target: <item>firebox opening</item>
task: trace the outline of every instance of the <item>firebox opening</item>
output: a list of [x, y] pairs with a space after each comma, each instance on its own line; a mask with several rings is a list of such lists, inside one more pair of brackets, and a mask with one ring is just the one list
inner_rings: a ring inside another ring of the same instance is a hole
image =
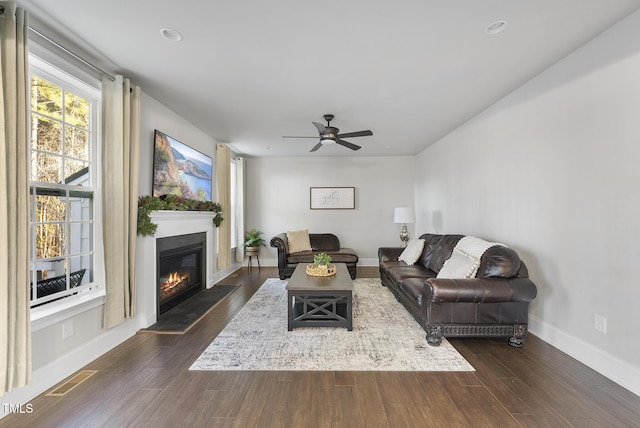
[[157, 288], [158, 316], [164, 313], [190, 297], [203, 290], [205, 285], [206, 247], [206, 232], [184, 235], [156, 239], [157, 256]]

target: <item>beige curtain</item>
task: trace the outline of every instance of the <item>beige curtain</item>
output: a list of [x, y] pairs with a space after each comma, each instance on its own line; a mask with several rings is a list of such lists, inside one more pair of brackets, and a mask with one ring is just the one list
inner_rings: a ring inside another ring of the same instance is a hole
[[229, 217], [230, 215], [230, 167], [231, 153], [229, 147], [223, 144], [217, 144], [216, 153], [218, 200], [222, 209], [223, 222], [219, 228], [218, 243], [218, 269], [226, 269], [230, 267], [231, 244], [231, 234]]
[[26, 386], [31, 380], [31, 346], [29, 288], [29, 223], [28, 136], [28, 87], [27, 48], [28, 14], [24, 9], [16, 7], [15, 2], [0, 1], [0, 153], [4, 154], [0, 161], [0, 315], [0, 392], [0, 396], [16, 387]]
[[104, 328], [113, 327], [136, 315], [135, 264], [135, 245], [137, 234], [137, 202], [138, 196], [140, 117], [140, 88], [132, 85], [129, 80], [118, 75], [113, 82], [104, 76], [102, 80], [103, 96], [102, 176], [103, 199], [102, 204], [104, 255], [106, 282], [106, 299], [104, 315]]

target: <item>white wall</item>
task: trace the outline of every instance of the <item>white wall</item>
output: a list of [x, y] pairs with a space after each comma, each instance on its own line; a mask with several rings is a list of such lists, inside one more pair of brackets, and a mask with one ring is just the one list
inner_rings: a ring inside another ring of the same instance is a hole
[[[276, 234], [296, 229], [309, 229], [310, 233], [335, 233], [343, 246], [353, 248], [358, 252], [360, 265], [377, 265], [377, 249], [381, 246], [400, 246], [399, 233], [401, 226], [393, 223], [393, 211], [396, 206], [413, 206], [414, 196], [414, 157], [310, 157], [301, 158], [249, 158], [246, 162], [246, 229], [256, 228], [264, 232], [267, 247], [261, 250], [261, 264], [277, 265], [277, 251], [267, 243]], [[310, 210], [310, 187], [355, 187], [356, 201], [354, 210]]]
[[[637, 309], [640, 298], [637, 269], [640, 252], [640, 199], [638, 189], [640, 179], [640, 13], [635, 13], [417, 156], [416, 161], [416, 187], [419, 231], [472, 234], [506, 243], [516, 249], [529, 267], [531, 276], [538, 287], [538, 296], [531, 306], [530, 328], [532, 332], [640, 395], [640, 331], [638, 327]], [[594, 318], [597, 313], [607, 318], [607, 334], [594, 330]]]
[[[139, 195], [152, 195], [152, 167], [154, 130], [157, 129], [179, 141], [215, 159], [216, 141], [182, 117], [147, 95], [142, 93], [141, 118], [140, 172]], [[213, 201], [217, 200], [215, 195], [216, 189], [212, 189]]]

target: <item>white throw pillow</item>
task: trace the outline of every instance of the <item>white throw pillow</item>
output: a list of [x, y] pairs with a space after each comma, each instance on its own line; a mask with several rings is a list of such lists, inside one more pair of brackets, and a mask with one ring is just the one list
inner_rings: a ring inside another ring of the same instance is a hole
[[454, 278], [452, 279], [469, 278], [476, 273], [480, 260], [458, 250], [454, 250], [451, 256], [444, 264], [442, 268], [437, 274], [437, 278]]
[[415, 239], [410, 241], [397, 260], [404, 261], [408, 266], [414, 265], [421, 255], [422, 253], [425, 241], [424, 239]]
[[312, 249], [309, 236], [308, 229], [302, 230], [287, 231], [287, 236], [289, 249], [289, 253], [292, 253], [308, 251], [312, 251]]

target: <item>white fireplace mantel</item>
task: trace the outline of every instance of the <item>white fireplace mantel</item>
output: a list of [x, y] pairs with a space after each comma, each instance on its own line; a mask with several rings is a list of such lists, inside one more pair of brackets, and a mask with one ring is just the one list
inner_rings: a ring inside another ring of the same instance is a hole
[[216, 269], [215, 238], [215, 227], [212, 220], [217, 213], [211, 212], [189, 211], [152, 211], [150, 220], [158, 226], [155, 235], [145, 237], [139, 236], [137, 240], [136, 255], [136, 281], [139, 301], [143, 302], [143, 308], [147, 327], [157, 322], [156, 279], [156, 239], [193, 233], [206, 232], [206, 288], [213, 287], [213, 277]]

